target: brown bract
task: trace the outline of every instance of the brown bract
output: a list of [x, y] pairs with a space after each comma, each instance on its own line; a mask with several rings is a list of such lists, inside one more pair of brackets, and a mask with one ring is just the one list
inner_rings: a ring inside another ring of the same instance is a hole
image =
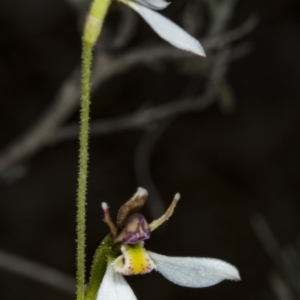
[[128, 218], [132, 215], [140, 210], [145, 203], [147, 199], [148, 195], [148, 192], [143, 188], [139, 187], [136, 192], [131, 199], [126, 202], [125, 204], [120, 207], [118, 214], [117, 221], [117, 225], [118, 229], [120, 229], [124, 227]]

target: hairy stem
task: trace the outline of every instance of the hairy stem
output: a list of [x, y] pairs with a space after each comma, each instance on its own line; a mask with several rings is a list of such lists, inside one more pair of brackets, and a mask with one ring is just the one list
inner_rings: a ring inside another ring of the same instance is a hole
[[87, 180], [88, 172], [88, 162], [89, 154], [88, 150], [89, 126], [90, 94], [91, 76], [92, 50], [100, 34], [105, 17], [111, 0], [94, 0], [87, 16], [83, 35], [82, 72], [82, 84], [80, 124], [79, 143], [79, 165], [78, 184], [77, 207], [77, 291], [77, 300], [84, 300], [85, 296], [85, 254], [86, 208]]
[[79, 154], [79, 163], [78, 186], [77, 211], [77, 300], [83, 300], [85, 291], [85, 234], [86, 226], [85, 222], [86, 214], [86, 204], [87, 182], [88, 171], [87, 170], [89, 153], [88, 152], [89, 121], [90, 99], [90, 83], [91, 71], [92, 49], [92, 45], [85, 42], [83, 44], [82, 82], [81, 110], [80, 121], [80, 128], [79, 141], [80, 145]]

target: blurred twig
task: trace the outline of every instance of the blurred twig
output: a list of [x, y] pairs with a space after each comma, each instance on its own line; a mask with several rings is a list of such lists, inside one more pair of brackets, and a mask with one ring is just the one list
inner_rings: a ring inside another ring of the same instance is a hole
[[37, 263], [32, 261], [0, 250], [0, 268], [4, 270], [18, 275], [23, 276], [35, 281], [62, 291], [66, 293], [74, 295], [75, 291], [75, 279], [71, 276], [63, 273], [57, 270]]
[[[186, 113], [192, 111], [200, 111], [205, 109], [213, 103], [213, 96], [216, 94], [211, 90], [199, 97], [194, 97], [173, 101], [169, 103], [150, 108], [146, 108], [125, 116], [113, 118], [106, 120], [91, 121], [91, 135], [96, 136], [136, 129], [143, 129], [152, 123], [174, 116]], [[68, 140], [76, 138], [78, 131], [78, 125], [76, 124], [64, 126], [53, 138], [55, 143], [64, 140]], [[216, 62], [220, 59], [224, 61], [224, 53], [220, 54], [211, 58], [211, 60]], [[235, 51], [230, 54], [230, 59], [226, 58], [230, 63], [231, 58], [235, 59]], [[217, 69], [219, 73], [223, 73], [220, 71], [221, 65], [217, 68], [213, 67], [216, 73]], [[238, 48], [238, 56], [240, 55], [240, 51]]]
[[75, 71], [65, 83], [63, 84], [53, 102], [39, 118], [35, 124], [3, 150], [0, 155], [0, 174], [2, 175], [21, 160], [29, 157], [36, 153], [41, 148], [48, 144], [54, 134], [61, 125], [70, 115], [78, 105], [78, 96], [80, 93], [80, 89], [77, 83], [79, 79], [79, 72]]
[[[212, 93], [203, 96], [199, 99], [193, 98], [181, 100], [176, 103], [170, 103], [151, 108], [147, 108], [129, 115], [121, 117], [109, 119], [110, 120], [93, 121], [91, 124], [91, 135], [95, 136], [129, 130], [136, 129], [142, 129], [152, 123], [169, 117], [192, 111], [199, 111], [204, 109], [209, 106], [212, 99]], [[77, 135], [78, 129], [78, 125], [69, 125], [61, 130], [61, 132], [56, 136], [55, 141], [74, 139]]]
[[186, 4], [185, 9], [183, 12], [183, 17], [182, 19], [184, 27], [191, 35], [196, 36], [197, 36], [200, 30], [203, 29], [205, 20], [204, 13], [205, 9], [204, 8], [204, 4], [202, 1], [194, 0], [188, 0]]
[[263, 216], [259, 214], [256, 214], [252, 216], [251, 220], [251, 224], [256, 234], [265, 250], [279, 269], [283, 269], [283, 266], [281, 258], [281, 251], [280, 247], [272, 233], [267, 223], [263, 217]]
[[151, 174], [150, 165], [151, 155], [152, 151], [158, 140], [168, 127], [174, 118], [167, 118], [152, 126], [144, 133], [139, 142], [136, 149], [135, 154], [134, 169], [138, 185], [146, 188], [149, 192], [151, 200], [146, 202], [152, 204], [148, 206], [152, 219], [156, 219], [156, 218], [164, 213], [165, 209], [161, 196], [157, 187], [152, 178]]
[[[66, 134], [67, 130], [61, 131], [61, 126], [71, 115], [76, 109], [79, 102], [78, 98], [80, 93], [78, 82], [79, 82], [79, 73], [77, 69], [63, 84], [53, 102], [39, 118], [34, 125], [14, 141], [3, 149], [0, 154], [0, 177], [5, 178], [8, 172], [13, 170], [22, 161], [27, 159], [35, 154], [41, 149], [53, 141], [60, 141], [74, 134]], [[178, 50], [169, 46], [153, 46], [132, 50], [117, 56], [109, 56], [104, 53], [98, 53], [95, 60], [93, 83], [93, 90], [97, 89], [98, 87], [111, 77], [126, 71], [140, 64], [148, 64], [159, 59], [170, 60], [192, 57], [192, 55], [186, 52]], [[225, 45], [244, 36], [254, 28], [256, 24], [256, 20], [251, 18], [240, 27], [223, 34], [202, 40], [207, 52], [219, 49]], [[136, 120], [131, 120], [134, 115], [130, 116], [132, 127], [139, 126], [145, 122], [153, 112], [158, 113], [157, 120], [180, 111], [185, 112], [195, 109], [201, 109], [201, 104], [194, 105], [194, 98], [181, 103], [175, 104], [173, 108], [168, 105], [162, 107], [158, 110], [154, 108], [142, 113], [136, 113]], [[115, 128], [125, 125], [125, 131], [128, 127], [123, 121], [129, 120], [127, 116], [122, 119], [113, 120], [102, 123], [103, 129], [99, 129], [97, 123], [93, 127], [92, 133], [104, 131], [109, 132], [113, 126]]]
[[[163, 214], [164, 206], [160, 196], [159, 191], [152, 179], [150, 171], [150, 157], [154, 147], [159, 138], [168, 127], [169, 124], [174, 120], [177, 115], [182, 113], [182, 111], [178, 111], [177, 113], [166, 116], [159, 122], [154, 125], [154, 130], [146, 132], [140, 141], [137, 148], [135, 159], [135, 171], [139, 184], [141, 184], [150, 190], [150, 192], [154, 194], [154, 199], [148, 207], [154, 219], [157, 215]], [[204, 95], [194, 100], [194, 105], [195, 105], [201, 101], [201, 110], [212, 104], [216, 93], [214, 82], [218, 82], [224, 75], [229, 64], [231, 53], [227, 47], [217, 55], [213, 60], [213, 64], [211, 72], [209, 75], [209, 79], [205, 89]], [[169, 113], [177, 103], [184, 102], [178, 99], [169, 104], [169, 109], [164, 110]], [[155, 116], [159, 114], [157, 113], [152, 115]], [[193, 110], [197, 110], [194, 107]]]
[[120, 13], [120, 17], [118, 21], [119, 25], [119, 29], [117, 34], [114, 38], [113, 40], [113, 44], [114, 48], [121, 48], [127, 46], [128, 44], [136, 33], [136, 32], [138, 28], [137, 21], [138, 21], [137, 14], [132, 10], [128, 8], [123, 5], [119, 5], [118, 9]]
[[269, 278], [270, 285], [274, 293], [279, 300], [296, 300], [300, 299], [300, 249], [296, 246], [291, 245], [282, 250], [271, 231], [265, 219], [259, 213], [251, 217], [251, 223], [259, 239], [267, 254], [269, 255], [276, 267], [276, 272], [275, 270], [270, 273]]
[[[159, 121], [154, 124], [150, 123], [150, 125], [145, 127], [146, 129], [145, 133], [142, 136], [137, 146], [135, 154], [134, 167], [135, 174], [138, 185], [146, 188], [149, 192], [150, 198], [151, 196], [151, 201], [147, 201], [150, 213], [152, 219], [156, 219], [156, 218], [164, 213], [166, 209], [166, 207], [163, 201], [158, 188], [151, 174], [151, 155], [158, 141], [173, 122], [177, 118], [176, 114], [175, 116], [171, 116]], [[199, 78], [190, 81], [177, 100], [173, 101], [172, 103], [179, 101], [198, 91], [199, 82]]]
[[212, 35], [217, 34], [223, 31], [227, 28], [227, 24], [232, 18], [236, 4], [237, 4], [238, 0], [210, 0], [206, 3], [208, 4], [208, 8], [211, 18], [210, 26], [208, 31], [209, 35]]

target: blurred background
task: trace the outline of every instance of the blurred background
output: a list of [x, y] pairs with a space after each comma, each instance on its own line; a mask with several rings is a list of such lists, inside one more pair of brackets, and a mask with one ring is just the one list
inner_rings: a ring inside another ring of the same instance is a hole
[[[270, 299], [291, 300], [300, 299], [300, 243], [299, 238], [300, 216], [300, 59], [300, 2], [296, 0], [259, 1], [254, 0], [175, 0], [162, 13], [202, 41], [207, 54], [206, 60], [173, 48], [160, 39], [141, 18], [123, 4], [113, 2], [95, 51], [91, 125], [90, 166], [87, 220], [87, 265], [90, 266], [94, 251], [109, 230], [102, 221], [101, 201], [110, 204], [112, 216], [116, 216], [119, 207], [141, 186], [149, 190], [149, 198], [143, 212], [149, 221], [161, 215], [177, 191], [183, 196], [171, 220], [155, 232], [146, 245], [149, 250], [166, 255], [216, 257], [232, 263], [239, 268], [242, 279], [240, 283], [226, 282], [207, 289], [188, 289], [174, 285], [155, 273], [128, 279], [138, 299], [232, 299]], [[78, 148], [78, 108], [80, 88], [81, 30], [89, 2], [85, 0], [0, 0], [0, 7], [0, 245], [0, 299], [10, 300], [19, 299], [74, 300], [73, 281], [75, 270], [75, 209]]]

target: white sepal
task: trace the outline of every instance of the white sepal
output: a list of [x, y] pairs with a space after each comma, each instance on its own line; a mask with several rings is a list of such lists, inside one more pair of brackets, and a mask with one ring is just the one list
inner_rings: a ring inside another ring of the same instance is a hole
[[137, 300], [137, 299], [132, 290], [126, 281], [123, 277], [123, 276], [118, 273], [116, 273], [110, 263], [109, 263], [104, 277], [99, 289], [96, 300], [115, 300], [119, 299], [126, 300]]
[[164, 0], [134, 0], [137, 2], [149, 8], [156, 10], [161, 10], [167, 7], [170, 3], [171, 2], [167, 2]]
[[176, 257], [168, 257], [148, 251], [149, 255], [156, 265], [157, 271], [173, 283], [183, 286], [195, 288], [206, 287], [216, 284], [225, 279], [235, 280], [236, 281], [240, 280], [239, 272], [235, 267], [228, 263], [221, 260], [209, 258]]
[[185, 31], [177, 25], [165, 17], [150, 9], [146, 7], [140, 5], [131, 1], [129, 2], [125, 2], [128, 5], [143, 17], [145, 20], [160, 37], [168, 42], [172, 45], [180, 49], [188, 51], [196, 54], [201, 56], [205, 56], [204, 50], [198, 40], [191, 36]]

